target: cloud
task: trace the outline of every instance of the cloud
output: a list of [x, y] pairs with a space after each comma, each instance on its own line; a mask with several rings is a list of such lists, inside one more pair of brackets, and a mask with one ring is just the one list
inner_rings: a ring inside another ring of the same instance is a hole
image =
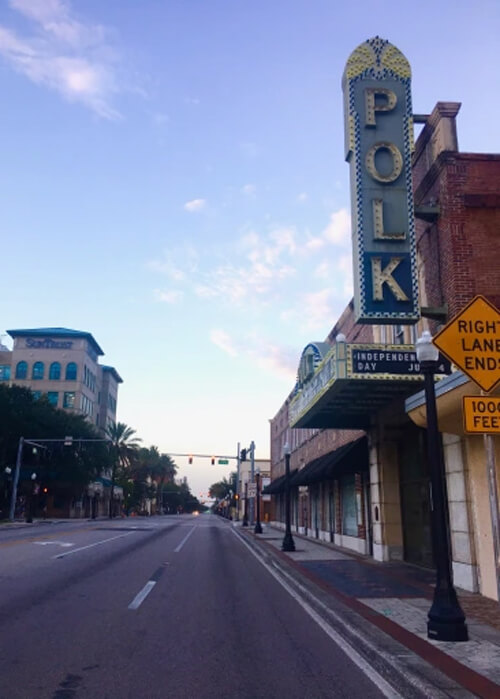
[[0, 24], [0, 55], [17, 71], [35, 83], [56, 91], [69, 101], [81, 103], [103, 118], [112, 120], [120, 118], [120, 114], [111, 104], [111, 99], [118, 91], [114, 66], [114, 56], [107, 42], [107, 34], [103, 27], [79, 22], [72, 14], [70, 4], [64, 0], [9, 0], [10, 7], [32, 25], [34, 33], [21, 35]]
[[332, 287], [326, 287], [319, 291], [300, 293], [296, 299], [294, 307], [285, 309], [281, 315], [282, 320], [287, 322], [300, 323], [303, 329], [309, 331], [322, 330], [325, 334], [339, 316], [346, 303], [345, 299], [339, 295], [334, 295], [334, 291]]
[[297, 200], [299, 203], [303, 203], [307, 201], [308, 199], [308, 195], [306, 192], [302, 192], [297, 196]]
[[284, 347], [268, 341], [254, 333], [246, 335], [243, 339], [236, 341], [225, 331], [221, 329], [213, 329], [210, 334], [211, 341], [223, 351], [233, 357], [239, 356], [245, 358], [258, 367], [292, 384], [295, 382], [298, 358], [296, 348]]
[[189, 212], [196, 212], [202, 210], [206, 204], [206, 199], [196, 199], [189, 201], [184, 204], [184, 209]]
[[249, 196], [254, 196], [256, 192], [256, 185], [252, 184], [247, 184], [242, 187], [241, 192], [246, 195]]
[[260, 149], [258, 145], [252, 142], [242, 142], [238, 145], [241, 151], [244, 156], [249, 159], [253, 159], [257, 158], [260, 153]]
[[331, 273], [330, 264], [328, 261], [323, 261], [314, 269], [313, 274], [316, 278], [324, 279], [329, 277]]
[[214, 344], [231, 356], [237, 356], [238, 352], [234, 346], [232, 341], [229, 335], [225, 331], [218, 329], [213, 329], [210, 334], [210, 339], [212, 342]]
[[180, 302], [184, 295], [182, 291], [178, 290], [170, 290], [168, 291], [156, 290], [155, 294], [158, 301], [174, 305]]
[[323, 233], [324, 238], [329, 242], [338, 245], [346, 244], [346, 242], [350, 244], [351, 224], [351, 219], [350, 214], [347, 209], [343, 208], [331, 214], [330, 221]]

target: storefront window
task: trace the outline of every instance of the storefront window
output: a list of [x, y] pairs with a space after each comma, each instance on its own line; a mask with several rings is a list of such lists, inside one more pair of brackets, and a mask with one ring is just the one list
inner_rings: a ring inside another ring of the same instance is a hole
[[342, 520], [343, 534], [357, 537], [358, 535], [357, 513], [355, 491], [355, 474], [345, 474], [340, 481], [341, 493]]

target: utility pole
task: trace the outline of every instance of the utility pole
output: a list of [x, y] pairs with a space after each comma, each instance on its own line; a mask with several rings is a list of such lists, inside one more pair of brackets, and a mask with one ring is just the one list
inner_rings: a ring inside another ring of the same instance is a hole
[[241, 496], [240, 487], [240, 441], [237, 444], [237, 476], [236, 489], [235, 487], [236, 493], [236, 521], [239, 522], [239, 508]]
[[[255, 466], [255, 444], [253, 439], [250, 444], [251, 469], [250, 476], [250, 481], [253, 485], [254, 482]], [[251, 498], [250, 503], [250, 522], [253, 526], [255, 522], [254, 514], [255, 516], [255, 498]]]

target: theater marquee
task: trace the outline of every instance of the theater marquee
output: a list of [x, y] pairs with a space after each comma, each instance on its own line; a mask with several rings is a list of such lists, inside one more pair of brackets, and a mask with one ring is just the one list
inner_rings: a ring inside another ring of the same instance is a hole
[[413, 146], [413, 130], [411, 96], [411, 70], [408, 61], [400, 51], [386, 40], [376, 37], [361, 44], [348, 59], [342, 81], [344, 95], [346, 158], [350, 166], [355, 310], [357, 322], [380, 324], [415, 323], [419, 317], [411, 165]]

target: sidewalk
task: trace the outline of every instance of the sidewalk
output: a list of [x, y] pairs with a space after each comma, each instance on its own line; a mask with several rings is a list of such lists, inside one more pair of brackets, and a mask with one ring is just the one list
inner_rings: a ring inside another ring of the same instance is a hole
[[431, 604], [435, 579], [433, 572], [414, 567], [400, 562], [380, 563], [324, 542], [319, 542], [293, 533], [296, 549], [293, 553], [282, 553], [283, 530], [266, 525], [261, 535], [255, 535], [252, 527], [240, 528], [241, 533], [266, 550], [276, 562], [290, 566], [320, 589], [378, 629], [391, 637], [448, 677], [465, 690], [450, 690], [449, 696], [470, 696], [469, 692], [476, 696], [500, 698], [500, 603], [465, 591], [458, 590], [460, 602], [466, 616], [470, 640], [462, 643], [435, 642], [427, 638], [427, 613]]

